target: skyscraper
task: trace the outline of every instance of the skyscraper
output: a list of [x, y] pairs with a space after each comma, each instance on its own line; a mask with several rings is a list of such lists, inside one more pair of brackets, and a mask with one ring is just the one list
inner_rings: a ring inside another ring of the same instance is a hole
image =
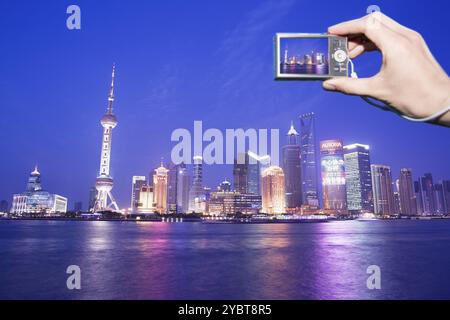
[[185, 164], [181, 163], [178, 167], [177, 174], [177, 213], [187, 213], [189, 209], [189, 200], [190, 180], [190, 176]]
[[247, 165], [247, 193], [250, 194], [260, 195], [260, 185], [261, 175], [260, 162], [254, 156], [254, 154], [249, 151], [248, 151], [246, 155], [246, 158], [248, 162]]
[[93, 211], [97, 197], [97, 194], [98, 192], [95, 186], [93, 187], [91, 187], [89, 191], [88, 211], [91, 212]]
[[393, 195], [394, 203], [394, 213], [395, 215], [399, 215], [401, 214], [400, 203], [400, 197], [399, 192], [394, 191]]
[[441, 215], [446, 214], [446, 208], [445, 199], [444, 188], [442, 183], [436, 183], [434, 186], [435, 201], [436, 207], [435, 214]]
[[450, 180], [445, 180], [443, 181], [442, 181], [444, 197], [445, 209], [447, 214], [450, 214]]
[[160, 167], [156, 168], [153, 176], [154, 196], [154, 202], [156, 207], [156, 211], [161, 214], [167, 214], [167, 202], [168, 180], [168, 174], [169, 170], [164, 167], [163, 163], [161, 163]]
[[193, 179], [191, 187], [189, 193], [189, 211], [192, 211], [201, 213], [202, 208], [198, 206], [204, 196], [203, 179], [203, 175], [202, 164], [203, 160], [202, 156], [193, 156]]
[[324, 210], [330, 210], [339, 211], [347, 209], [346, 198], [346, 185], [344, 161], [343, 150], [343, 144], [341, 140], [326, 140], [320, 142], [321, 161], [322, 183]]
[[433, 178], [431, 173], [426, 173], [423, 177], [419, 178], [420, 192], [421, 201], [423, 214], [426, 215], [434, 215], [436, 212], [436, 201], [434, 187]]
[[247, 153], [239, 153], [236, 158], [234, 162], [233, 170], [233, 174], [234, 190], [237, 192], [245, 194], [248, 190], [248, 170], [249, 158]]
[[414, 191], [416, 199], [417, 207], [417, 214], [419, 215], [423, 215], [424, 213], [422, 198], [422, 194], [420, 180], [416, 181], [414, 181]]
[[414, 189], [412, 173], [411, 169], [405, 168], [400, 169], [400, 174], [398, 188], [400, 199], [400, 211], [402, 215], [412, 216], [417, 215], [417, 204], [416, 197]]
[[141, 190], [142, 186], [146, 184], [146, 177], [144, 176], [133, 176], [132, 179], [131, 203], [131, 209], [134, 213], [135, 212], [139, 206], [139, 194]]
[[302, 203], [302, 193], [301, 189], [302, 185], [301, 178], [301, 158], [299, 140], [299, 135], [295, 129], [293, 123], [292, 123], [287, 135], [287, 144], [283, 146], [282, 151], [283, 165], [282, 165], [285, 176], [286, 206], [292, 209], [301, 207]]
[[315, 207], [319, 207], [319, 201], [317, 183], [316, 149], [315, 132], [315, 118], [314, 113], [309, 113], [300, 116], [300, 120], [301, 126], [300, 130], [301, 158], [302, 200], [303, 204]]
[[118, 212], [119, 208], [111, 192], [113, 185], [113, 179], [110, 175], [111, 139], [112, 141], [112, 130], [117, 126], [118, 122], [116, 117], [113, 113], [114, 91], [115, 70], [115, 66], [113, 66], [112, 73], [112, 78], [110, 90], [108, 98], [108, 104], [107, 113], [102, 117], [101, 122], [103, 129], [103, 133], [99, 174], [96, 180], [97, 198], [93, 210], [94, 212], [109, 211], [113, 208]]
[[249, 161], [248, 172], [248, 193], [251, 194], [261, 195], [261, 182], [262, 172], [270, 166], [271, 162], [270, 156], [266, 155], [260, 156], [255, 153], [249, 150], [247, 153]]
[[260, 181], [261, 177], [260, 164], [260, 157], [254, 153], [250, 151], [246, 153], [239, 153], [236, 158], [234, 162], [233, 171], [233, 178], [234, 190], [242, 194], [260, 194]]
[[285, 177], [282, 168], [275, 166], [271, 166], [263, 171], [262, 176], [262, 213], [273, 214], [282, 214], [286, 212], [285, 195]]
[[167, 191], [167, 209], [170, 214], [173, 214], [178, 212], [177, 207], [178, 177], [178, 172], [179, 166], [172, 163], [170, 163], [168, 168]]
[[264, 156], [259, 156], [260, 175], [261, 177], [263, 172], [268, 168], [271, 166], [271, 160], [270, 155], [262, 155]]
[[153, 213], [157, 210], [156, 209], [154, 205], [154, 187], [152, 186], [147, 184], [143, 184], [140, 189], [137, 204], [136, 212], [139, 213]]
[[373, 208], [372, 185], [370, 161], [370, 149], [369, 145], [357, 144], [344, 146], [344, 159], [346, 183], [347, 201], [348, 210], [363, 212], [372, 212]]
[[379, 165], [371, 165], [372, 185], [373, 189], [374, 205], [374, 213], [380, 215], [388, 215], [395, 214], [394, 194], [393, 189], [392, 181], [391, 170], [389, 166]]

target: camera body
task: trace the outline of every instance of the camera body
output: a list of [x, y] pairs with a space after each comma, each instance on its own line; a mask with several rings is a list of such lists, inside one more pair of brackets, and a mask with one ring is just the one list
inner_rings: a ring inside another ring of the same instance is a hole
[[275, 80], [324, 80], [335, 77], [348, 77], [348, 66], [349, 62], [347, 42], [347, 38], [328, 34], [290, 33], [277, 33], [275, 37], [275, 42], [274, 47], [275, 51], [274, 58]]

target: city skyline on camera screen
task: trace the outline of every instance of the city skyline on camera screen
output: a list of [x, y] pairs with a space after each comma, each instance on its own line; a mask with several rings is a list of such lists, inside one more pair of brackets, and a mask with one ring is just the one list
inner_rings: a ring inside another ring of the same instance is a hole
[[328, 48], [328, 38], [282, 38], [280, 41], [280, 74], [315, 75], [329, 75]]

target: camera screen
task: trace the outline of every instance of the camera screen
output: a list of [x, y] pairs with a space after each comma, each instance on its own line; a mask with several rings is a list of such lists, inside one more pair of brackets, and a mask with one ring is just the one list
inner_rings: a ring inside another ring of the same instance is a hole
[[328, 38], [280, 38], [280, 74], [313, 75], [329, 75], [328, 46]]

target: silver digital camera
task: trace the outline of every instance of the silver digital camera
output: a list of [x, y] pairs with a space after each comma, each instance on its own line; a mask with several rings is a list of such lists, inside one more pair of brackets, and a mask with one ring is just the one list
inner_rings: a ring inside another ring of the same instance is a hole
[[275, 37], [275, 43], [274, 47], [275, 51], [274, 59], [275, 77], [276, 80], [324, 80], [335, 77], [347, 77], [349, 60], [348, 55], [347, 38], [328, 34], [287, 33], [277, 33]]

